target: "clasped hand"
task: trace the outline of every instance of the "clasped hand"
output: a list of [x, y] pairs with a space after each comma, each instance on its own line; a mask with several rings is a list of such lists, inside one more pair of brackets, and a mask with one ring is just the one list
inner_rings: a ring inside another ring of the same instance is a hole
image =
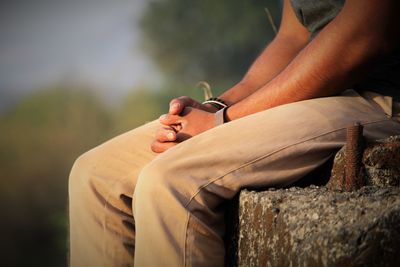
[[163, 126], [157, 131], [155, 139], [151, 145], [152, 152], [161, 153], [174, 146], [196, 135], [214, 127], [215, 123], [214, 113], [216, 110], [212, 107], [201, 104], [187, 97], [182, 97], [177, 99], [171, 100], [170, 107], [168, 114], [163, 115], [158, 119]]

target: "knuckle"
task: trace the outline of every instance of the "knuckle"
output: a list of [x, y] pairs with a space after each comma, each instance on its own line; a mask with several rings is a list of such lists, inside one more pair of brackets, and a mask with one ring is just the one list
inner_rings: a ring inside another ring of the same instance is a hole
[[186, 103], [186, 105], [190, 104], [192, 100], [191, 99], [190, 97], [186, 96], [182, 96], [178, 98], [180, 100], [180, 104], [181, 102], [184, 106]]
[[169, 116], [168, 114], [164, 114], [159, 117], [159, 121], [162, 122], [168, 120]]

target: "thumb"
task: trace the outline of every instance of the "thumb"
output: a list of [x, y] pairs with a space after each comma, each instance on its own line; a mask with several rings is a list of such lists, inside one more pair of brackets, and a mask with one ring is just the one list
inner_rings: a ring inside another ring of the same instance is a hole
[[169, 107], [169, 112], [167, 112], [171, 115], [179, 115], [186, 106], [190, 106], [194, 103], [192, 103], [193, 101], [188, 97], [184, 96], [182, 97], [176, 98], [171, 101]]
[[184, 106], [181, 102], [182, 102], [182, 101], [175, 99], [177, 100], [175, 100], [170, 103], [169, 112], [168, 114], [172, 115], [176, 115], [180, 114], [180, 113], [182, 110]]

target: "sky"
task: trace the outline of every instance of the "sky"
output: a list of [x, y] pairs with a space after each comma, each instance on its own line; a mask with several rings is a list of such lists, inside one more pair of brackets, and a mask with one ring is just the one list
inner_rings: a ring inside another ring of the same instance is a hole
[[155, 67], [140, 47], [140, 32], [138, 28], [138, 20], [143, 12], [149, 0], [32, 0], [0, 0], [0, 105], [7, 105], [8, 98], [42, 88], [55, 83], [65, 81], [73, 81], [91, 84], [103, 95], [113, 98], [121, 97], [135, 87], [158, 84], [160, 76]]

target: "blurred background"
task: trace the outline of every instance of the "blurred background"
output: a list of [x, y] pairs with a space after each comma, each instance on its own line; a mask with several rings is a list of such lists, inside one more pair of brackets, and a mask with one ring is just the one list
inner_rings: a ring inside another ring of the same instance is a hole
[[66, 266], [68, 251], [67, 224], [67, 188], [69, 171], [74, 161], [80, 154], [112, 137], [156, 118], [167, 111], [170, 99], [184, 94], [203, 101], [203, 92], [196, 87], [197, 81], [206, 81], [212, 86], [215, 96], [240, 80], [253, 60], [274, 36], [265, 8], [269, 10], [276, 25], [280, 24], [281, 0], [133, 0], [129, 1], [83, 0], [62, 1], [58, 0], [2, 0], [0, 4], [0, 220], [0, 249], [2, 266]]

